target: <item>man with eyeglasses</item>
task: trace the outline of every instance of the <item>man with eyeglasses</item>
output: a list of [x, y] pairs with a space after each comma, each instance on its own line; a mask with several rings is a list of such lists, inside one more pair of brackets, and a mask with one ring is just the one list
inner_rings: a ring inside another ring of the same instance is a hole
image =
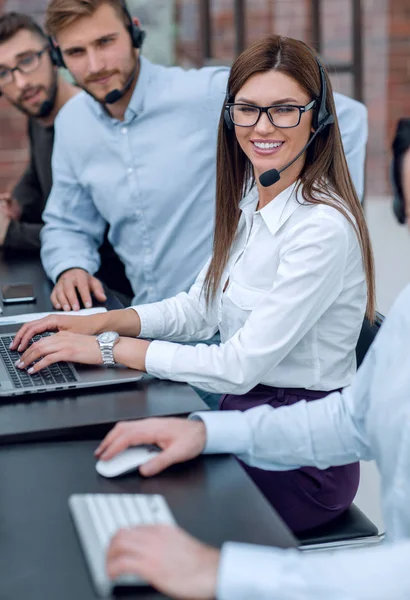
[[[53, 306], [67, 310], [78, 307], [77, 291], [85, 304], [92, 302], [88, 291], [94, 283], [99, 260], [94, 249], [107, 222], [110, 228], [109, 238], [124, 262], [134, 293], [133, 303], [155, 302], [188, 289], [210, 254], [213, 235], [217, 128], [226, 92], [228, 68], [218, 67], [187, 71], [174, 67], [167, 68], [152, 64], [141, 55], [132, 38], [132, 22], [123, 0], [51, 0], [47, 10], [46, 25], [61, 53], [61, 58], [77, 82], [88, 94], [80, 94], [62, 112], [58, 119], [56, 147], [53, 162], [54, 184], [44, 216], [46, 225], [42, 233], [42, 259], [46, 272], [56, 283], [52, 296]], [[364, 155], [367, 132], [366, 111], [362, 105], [339, 94], [336, 101], [348, 161], [359, 196], [363, 190]]]
[[52, 185], [51, 162], [54, 134], [53, 123], [58, 112], [67, 101], [77, 93], [78, 89], [63, 79], [51, 62], [48, 41], [39, 26], [28, 16], [16, 13], [9, 13], [0, 17], [0, 93], [13, 105], [28, 117], [28, 133], [30, 144], [30, 162], [25, 172], [12, 193], [0, 193], [0, 245], [6, 248], [14, 248], [26, 250], [40, 250], [40, 231], [42, 227], [42, 213]]
[[[51, 49], [48, 38], [34, 20], [27, 15], [11, 12], [0, 17], [0, 93], [14, 106], [28, 116], [28, 133], [30, 148], [30, 161], [24, 174], [11, 193], [0, 193], [0, 246], [4, 248], [16, 249], [24, 251], [40, 251], [40, 232], [43, 226], [42, 214], [52, 187], [52, 177], [51, 160], [54, 142], [54, 122], [58, 113], [68, 101], [80, 91], [78, 87], [71, 84], [61, 76], [50, 55]], [[132, 293], [129, 283], [125, 276], [124, 268], [105, 236], [99, 251], [101, 261], [100, 276], [109, 287], [128, 296]], [[102, 301], [106, 298], [100, 283], [94, 291], [97, 299]]]

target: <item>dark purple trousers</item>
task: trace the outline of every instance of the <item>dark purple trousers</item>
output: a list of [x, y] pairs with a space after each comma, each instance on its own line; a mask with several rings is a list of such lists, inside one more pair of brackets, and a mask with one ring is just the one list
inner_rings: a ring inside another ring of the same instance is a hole
[[[289, 471], [268, 471], [249, 466], [239, 461], [246, 471], [293, 532], [301, 532], [327, 523], [345, 511], [351, 504], [356, 494], [359, 485], [360, 471], [359, 463], [357, 463], [320, 470], [311, 466]], [[276, 388], [260, 384], [244, 395], [227, 394], [221, 397], [219, 408], [223, 410], [243, 410], [267, 404], [275, 408], [291, 405], [302, 400], [311, 401], [324, 397], [332, 393], [300, 389]]]

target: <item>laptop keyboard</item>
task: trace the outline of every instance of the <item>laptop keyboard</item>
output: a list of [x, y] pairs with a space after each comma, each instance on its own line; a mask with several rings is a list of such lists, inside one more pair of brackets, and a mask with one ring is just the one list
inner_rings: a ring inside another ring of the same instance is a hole
[[[68, 363], [64, 362], [57, 363], [43, 369], [38, 373], [30, 375], [24, 370], [21, 370], [15, 367], [15, 363], [19, 358], [21, 354], [16, 351], [11, 351], [9, 347], [13, 339], [13, 336], [0, 336], [0, 354], [4, 364], [9, 374], [14, 387], [19, 388], [44, 387], [44, 385], [49, 385], [69, 383], [78, 381], [77, 377]], [[46, 332], [33, 337], [30, 344], [50, 335], [54, 335], [50, 332]]]

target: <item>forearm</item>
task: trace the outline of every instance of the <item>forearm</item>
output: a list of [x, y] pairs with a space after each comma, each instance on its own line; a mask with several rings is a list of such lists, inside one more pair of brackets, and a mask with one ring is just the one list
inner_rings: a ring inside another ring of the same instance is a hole
[[99, 314], [90, 316], [90, 319], [94, 320], [95, 328], [95, 334], [97, 335], [106, 331], [115, 331], [121, 335], [119, 336], [126, 336], [131, 338], [140, 336], [140, 321], [138, 313], [136, 311], [128, 309], [114, 310]]
[[286, 551], [272, 548], [230, 543], [224, 545], [221, 557], [217, 593], [218, 600], [247, 600], [254, 597], [263, 600], [327, 600], [384, 600], [388, 599], [404, 600], [410, 597], [410, 573], [408, 567], [408, 558], [410, 551], [410, 542], [407, 541], [395, 544], [387, 544], [377, 548], [359, 549], [326, 554], [322, 553], [305, 555], [294, 550]]
[[274, 409], [269, 406], [258, 407], [244, 412], [236, 411], [225, 411], [221, 413], [197, 413], [191, 418], [200, 418], [205, 422], [207, 438], [205, 453], [234, 453], [249, 465], [268, 470], [291, 470], [306, 466], [312, 466], [323, 469], [332, 466], [342, 465], [362, 459], [371, 458], [364, 434], [354, 419], [352, 400], [335, 393], [324, 399], [307, 403], [303, 401], [289, 407]]

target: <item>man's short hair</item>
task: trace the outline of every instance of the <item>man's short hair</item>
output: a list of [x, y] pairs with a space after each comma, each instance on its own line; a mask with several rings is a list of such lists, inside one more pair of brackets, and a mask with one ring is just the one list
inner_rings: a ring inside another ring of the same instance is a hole
[[0, 16], [0, 44], [7, 42], [9, 40], [21, 30], [27, 30], [35, 34], [42, 39], [46, 39], [44, 32], [34, 19], [28, 15], [22, 13], [10, 12]]
[[129, 27], [131, 25], [129, 16], [126, 11], [126, 7], [125, 0], [51, 0], [46, 11], [46, 27], [47, 31], [51, 36], [55, 37], [60, 31], [74, 23], [79, 18], [92, 16], [102, 5], [107, 4], [113, 7], [122, 19], [125, 26]]

